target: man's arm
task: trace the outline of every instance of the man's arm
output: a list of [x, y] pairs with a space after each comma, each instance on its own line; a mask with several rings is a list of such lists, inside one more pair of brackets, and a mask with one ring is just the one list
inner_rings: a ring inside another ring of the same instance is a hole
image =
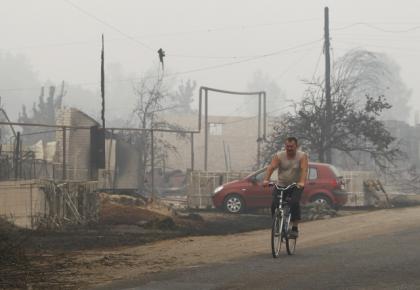
[[264, 184], [268, 184], [270, 180], [271, 176], [275, 169], [279, 167], [280, 163], [280, 160], [277, 154], [273, 157], [273, 158], [271, 162], [268, 166], [266, 172], [263, 182]]
[[306, 153], [305, 153], [303, 157], [301, 158], [300, 165], [301, 168], [299, 182], [297, 183], [298, 187], [303, 188], [308, 174], [308, 157]]

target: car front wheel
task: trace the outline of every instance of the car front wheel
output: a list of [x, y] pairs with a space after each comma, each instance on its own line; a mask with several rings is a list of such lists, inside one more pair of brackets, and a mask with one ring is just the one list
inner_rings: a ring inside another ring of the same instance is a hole
[[236, 194], [231, 194], [233, 195], [230, 195], [225, 199], [224, 204], [225, 210], [230, 213], [239, 213], [244, 211], [245, 207], [244, 201], [243, 200], [240, 196]]
[[332, 207], [332, 202], [330, 198], [323, 194], [318, 194], [311, 198], [311, 202], [325, 205], [331, 207]]

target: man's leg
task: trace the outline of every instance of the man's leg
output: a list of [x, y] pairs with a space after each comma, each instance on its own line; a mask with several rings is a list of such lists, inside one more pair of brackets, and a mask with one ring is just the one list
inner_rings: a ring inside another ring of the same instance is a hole
[[298, 188], [297, 188], [293, 191], [290, 203], [291, 215], [292, 228], [292, 232], [294, 232], [294, 234], [297, 238], [298, 232], [298, 225], [301, 218], [300, 201], [303, 190], [304, 189]]
[[271, 212], [271, 214], [272, 218], [273, 217], [275, 212], [275, 210], [279, 205], [279, 201], [277, 195], [278, 193], [276, 188], [274, 187], [272, 194]]

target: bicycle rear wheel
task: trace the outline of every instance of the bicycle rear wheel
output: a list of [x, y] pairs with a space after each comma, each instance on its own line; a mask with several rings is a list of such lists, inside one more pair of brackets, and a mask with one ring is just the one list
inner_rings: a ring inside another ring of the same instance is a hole
[[289, 255], [293, 255], [295, 252], [297, 240], [297, 238], [287, 238], [286, 241], [286, 248], [287, 252]]
[[279, 255], [281, 247], [282, 241], [283, 222], [283, 218], [277, 209], [276, 210], [273, 220], [272, 224], [271, 241], [272, 254], [273, 258], [277, 258]]

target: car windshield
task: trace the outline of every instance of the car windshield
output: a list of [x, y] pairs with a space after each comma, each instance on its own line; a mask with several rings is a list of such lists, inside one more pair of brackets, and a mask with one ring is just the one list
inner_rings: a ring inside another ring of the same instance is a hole
[[258, 180], [262, 180], [262, 179], [264, 176], [266, 169], [267, 168], [263, 168], [261, 169], [260, 169], [250, 174], [245, 178], [247, 178], [256, 177], [254, 178]]
[[333, 165], [329, 165], [329, 166], [335, 175], [337, 177], [341, 177], [343, 176], [340, 170], [334, 166]]
[[[251, 177], [256, 177], [254, 178], [258, 181], [262, 181], [265, 176], [266, 170], [267, 168], [265, 167], [249, 175], [248, 178]], [[271, 176], [270, 180], [273, 181], [275, 181], [277, 176], [277, 169], [276, 169]]]

